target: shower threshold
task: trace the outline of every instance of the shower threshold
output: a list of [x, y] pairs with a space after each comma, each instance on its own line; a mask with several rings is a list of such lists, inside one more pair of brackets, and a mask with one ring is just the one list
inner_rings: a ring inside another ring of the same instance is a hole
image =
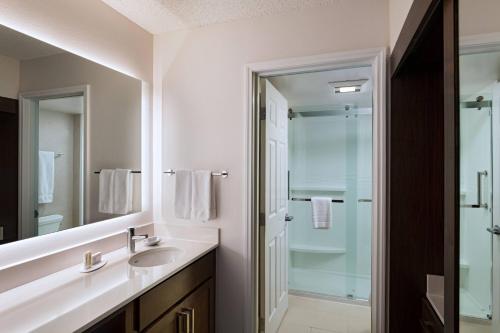
[[305, 297], [314, 298], [332, 301], [342, 303], [352, 304], [366, 306], [370, 306], [369, 301], [364, 299], [357, 299], [349, 297], [344, 297], [328, 295], [324, 294], [305, 291], [292, 289], [289, 289], [289, 294], [291, 295]]

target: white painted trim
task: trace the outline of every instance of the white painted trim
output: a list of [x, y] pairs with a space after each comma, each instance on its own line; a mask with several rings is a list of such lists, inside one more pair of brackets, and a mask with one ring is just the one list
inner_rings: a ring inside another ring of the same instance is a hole
[[253, 104], [254, 93], [252, 83], [253, 73], [264, 76], [358, 66], [372, 66], [373, 72], [373, 158], [372, 239], [372, 332], [385, 332], [385, 275], [386, 237], [385, 230], [386, 226], [385, 213], [386, 191], [385, 187], [386, 169], [386, 64], [387, 48], [378, 48], [349, 52], [343, 52], [249, 64], [244, 67], [244, 150], [243, 219], [245, 223], [244, 233], [245, 273], [244, 332], [252, 333], [257, 331], [257, 298], [256, 289], [258, 285], [256, 272], [258, 263], [257, 252], [258, 247], [255, 243], [257, 238], [258, 216], [255, 209], [255, 189], [253, 177], [256, 171], [256, 166], [253, 157], [256, 141], [255, 133], [257, 116]]

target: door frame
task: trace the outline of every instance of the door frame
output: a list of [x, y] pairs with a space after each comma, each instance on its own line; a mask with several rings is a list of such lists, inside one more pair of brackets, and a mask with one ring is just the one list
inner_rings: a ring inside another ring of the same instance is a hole
[[85, 210], [85, 203], [89, 194], [84, 192], [87, 187], [85, 177], [88, 161], [85, 157], [87, 156], [88, 143], [87, 122], [90, 106], [90, 85], [75, 86], [35, 91], [21, 92], [19, 97], [19, 186], [18, 235], [20, 239], [36, 236], [34, 218], [32, 223], [27, 224], [22, 221], [27, 216], [32, 216], [34, 210], [33, 203], [38, 200], [36, 196], [38, 177], [32, 173], [30, 167], [34, 162], [34, 147], [33, 145], [34, 135], [38, 136], [38, 128], [34, 128], [38, 123], [38, 104], [39, 100], [79, 96], [83, 96], [83, 112], [81, 116], [80, 137], [80, 158], [82, 162], [80, 166], [79, 175], [79, 189], [82, 194], [79, 199], [79, 226], [84, 225], [87, 213]]
[[372, 221], [372, 261], [371, 273], [372, 297], [371, 302], [372, 332], [385, 332], [385, 312], [386, 290], [385, 280], [386, 262], [386, 79], [387, 48], [370, 49], [275, 60], [244, 65], [244, 125], [243, 194], [244, 248], [245, 271], [244, 292], [244, 332], [251, 333], [257, 332], [259, 325], [259, 252], [259, 171], [260, 103], [257, 91], [259, 86], [258, 82], [260, 77], [306, 72], [337, 69], [349, 67], [372, 66], [373, 84], [373, 174]]
[[[481, 34], [465, 36], [460, 38], [459, 47], [459, 56], [463, 55], [478, 54], [492, 52], [500, 52], [500, 33], [490, 33], [488, 34]], [[493, 318], [491, 324], [494, 327], [500, 327], [500, 293], [495, 293], [495, 290], [500, 290], [500, 254], [497, 258], [493, 257], [492, 268], [492, 314]], [[499, 142], [500, 136], [500, 116], [498, 113], [500, 107], [498, 103], [493, 103], [492, 115], [493, 155], [493, 162], [492, 169], [495, 170], [500, 164], [500, 145], [495, 146], [495, 142]], [[493, 176], [493, 195], [494, 201], [500, 197], [500, 177]], [[500, 214], [500, 205], [493, 204], [492, 219], [494, 224]], [[500, 241], [493, 236], [493, 253], [500, 253]], [[500, 102], [500, 80], [496, 85], [495, 92], [493, 96], [494, 101]], [[457, 223], [459, 229], [460, 223], [460, 218]], [[456, 267], [457, 272], [459, 272], [460, 267]], [[495, 265], [495, 259], [497, 259], [497, 264]]]

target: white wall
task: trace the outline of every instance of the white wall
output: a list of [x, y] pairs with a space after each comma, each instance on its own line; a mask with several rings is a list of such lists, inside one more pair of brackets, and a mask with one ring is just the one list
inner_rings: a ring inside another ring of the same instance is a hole
[[496, 0], [481, 0], [479, 5], [478, 1], [470, 0], [460, 0], [459, 3], [459, 32], [461, 37], [472, 35], [496, 33], [496, 34], [500, 33], [500, 21], [499, 17], [500, 9], [500, 1]]
[[[83, 56], [106, 66], [120, 70], [144, 81], [143, 90], [146, 98], [143, 102], [145, 113], [143, 113], [143, 149], [143, 164], [146, 169], [143, 174], [143, 179], [147, 184], [151, 184], [151, 113], [148, 108], [151, 101], [151, 91], [153, 64], [153, 36], [119, 14], [99, 0], [80, 1], [76, 0], [47, 0], [43, 1], [33, 0], [1, 0], [0, 5], [0, 24], [4, 25]], [[152, 220], [151, 190], [148, 185], [145, 190], [147, 203], [145, 213], [132, 215], [115, 220], [73, 229], [9, 244], [2, 246], [2, 256], [0, 256], [0, 266], [20, 261], [33, 256], [37, 256], [107, 234], [122, 230], [128, 225], [145, 223]]]
[[0, 55], [0, 71], [1, 75], [0, 86], [0, 96], [10, 98], [17, 99], [19, 90], [19, 78], [20, 64], [18, 60], [8, 57]]
[[397, 40], [407, 16], [412, 4], [413, 4], [413, 0], [389, 0], [389, 16], [390, 20], [389, 23], [389, 27], [390, 49], [392, 50], [396, 44]]
[[[353, 1], [343, 0], [337, 2], [334, 7], [325, 7], [277, 16], [254, 19], [214, 25], [192, 30], [168, 33], [155, 37], [155, 104], [163, 109], [163, 168], [203, 168], [215, 170], [227, 169], [231, 172], [229, 178], [218, 180], [218, 218], [206, 224], [221, 227], [221, 244], [217, 259], [217, 332], [241, 332], [243, 323], [244, 252], [245, 244], [242, 201], [243, 185], [244, 127], [243, 69], [245, 64], [260, 61], [325, 53], [388, 46], [388, 8], [386, 2], [365, 0]], [[162, 202], [164, 219], [169, 223], [189, 223], [173, 218], [173, 177], [164, 177]]]

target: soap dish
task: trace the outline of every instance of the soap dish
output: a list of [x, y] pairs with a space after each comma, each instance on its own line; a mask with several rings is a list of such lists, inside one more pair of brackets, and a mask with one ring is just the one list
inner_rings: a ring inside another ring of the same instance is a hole
[[84, 273], [88, 273], [96, 270], [104, 266], [107, 262], [107, 261], [103, 259], [104, 260], [102, 260], [96, 264], [95, 264], [88, 268], [84, 268], [86, 267], [83, 265], [80, 266], [80, 272]]
[[144, 241], [145, 245], [148, 246], [154, 246], [160, 243], [161, 239], [161, 237], [157, 236], [151, 236], [153, 237], [146, 238]]

